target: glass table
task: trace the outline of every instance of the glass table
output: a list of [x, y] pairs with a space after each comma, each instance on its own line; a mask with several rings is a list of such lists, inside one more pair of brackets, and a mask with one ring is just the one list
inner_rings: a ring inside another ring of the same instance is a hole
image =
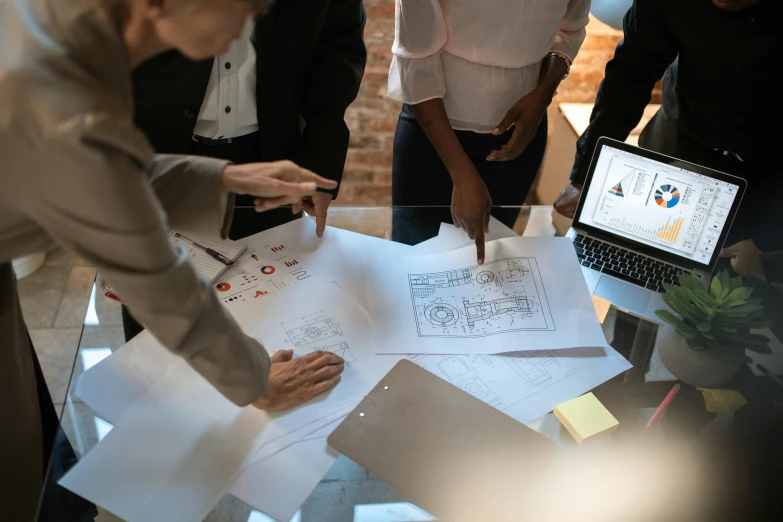
[[[745, 462], [762, 455], [781, 455], [770, 442], [781, 439], [779, 427], [781, 390], [769, 381], [756, 378], [746, 366], [731, 385], [742, 392], [750, 404], [731, 416], [707, 412], [700, 392], [685, 385], [662, 422], [651, 434], [644, 431], [645, 422], [673, 386], [674, 378], [662, 365], [656, 351], [663, 340], [659, 326], [612, 307], [602, 326], [608, 342], [631, 362], [634, 367], [592, 391], [621, 423], [618, 431], [579, 446], [550, 412], [529, 425], [558, 444], [559, 451], [541, 483], [553, 485], [546, 492], [560, 491], [552, 504], [562, 507], [578, 505], [581, 519], [610, 520], [678, 520], [713, 512], [727, 513], [727, 497], [705, 495], [705, 461], [713, 462], [717, 485], [735, 485], [736, 481], [724, 480], [723, 471], [735, 471], [728, 459], [714, 463], [710, 457], [726, 451]], [[40, 520], [91, 520], [94, 515], [101, 521], [119, 520], [103, 510], [71, 515], [67, 505], [72, 495], [56, 485], [56, 481], [112, 429], [112, 425], [92, 413], [72, 392], [75, 378], [125, 344], [119, 303], [103, 296], [94, 286], [84, 323], [80, 344], [73, 366], [68, 393], [61, 415], [61, 430], [53, 451], [48, 484], [43, 493]], [[346, 457], [339, 458], [292, 520], [308, 522], [340, 521], [373, 522], [435, 519], [400, 492]], [[335, 207], [330, 209], [329, 226], [413, 245], [437, 235], [441, 222], [452, 222], [448, 207]], [[532, 235], [556, 235], [559, 228], [553, 225], [551, 207], [496, 208], [496, 213], [518, 233]], [[264, 522], [272, 519], [231, 495], [225, 495], [205, 520], [216, 522]], [[236, 239], [257, 232], [253, 209], [241, 209], [231, 235]], [[694, 475], [683, 482], [690, 485], [685, 496], [672, 477]], [[736, 505], [757, 504], [757, 499], [745, 490]], [[556, 518], [557, 508], [534, 519]], [[564, 483], [573, 489], [561, 492]], [[744, 455], [749, 446], [752, 454]]]

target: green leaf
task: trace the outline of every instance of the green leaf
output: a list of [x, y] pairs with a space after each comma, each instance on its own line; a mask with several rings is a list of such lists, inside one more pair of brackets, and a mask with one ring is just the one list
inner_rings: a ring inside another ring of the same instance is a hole
[[670, 312], [666, 310], [657, 310], [654, 314], [665, 322], [671, 325], [676, 326], [683, 324], [683, 321], [675, 316]]
[[720, 279], [718, 277], [714, 277], [710, 284], [710, 293], [713, 298], [717, 299], [721, 298], [721, 296], [723, 289]]
[[676, 312], [683, 316], [686, 319], [696, 324], [708, 319], [708, 316], [689, 303], [685, 303], [673, 296], [665, 293], [662, 297], [664, 301], [668, 305]]
[[725, 303], [729, 303], [740, 300], [746, 300], [750, 294], [747, 288], [743, 287], [733, 289], [725, 299]]
[[712, 328], [712, 323], [707, 321], [697, 324], [697, 329], [701, 332], [711, 332]]
[[745, 346], [746, 349], [760, 354], [772, 354], [772, 352], [771, 348], [767, 345], [749, 345]]
[[730, 277], [727, 270], [723, 270], [716, 275], [720, 280], [722, 287], [725, 293], [726, 290], [731, 291], [730, 286], [731, 282]]
[[738, 314], [736, 313], [748, 314], [761, 311], [765, 308], [761, 305], [746, 304], [732, 308], [728, 311], [723, 313]]
[[741, 276], [737, 276], [735, 277], [730, 279], [729, 285], [728, 285], [731, 290], [732, 291], [733, 291], [742, 287], [743, 287], [744, 282], [742, 277]]
[[772, 319], [766, 318], [764, 319], [754, 320], [748, 323], [748, 327], [756, 329], [767, 328], [773, 324]]
[[681, 287], [687, 289], [694, 291], [699, 290], [703, 290], [705, 286], [701, 279], [697, 276], [692, 274], [688, 275], [684, 274], [680, 274], [678, 278]]
[[729, 301], [724, 302], [723, 307], [724, 310], [730, 309], [738, 306], [742, 306], [748, 303], [744, 300], [736, 300], [738, 301], [727, 302]]
[[678, 333], [687, 339], [695, 339], [699, 337], [699, 331], [683, 322], [680, 322], [676, 328], [677, 333]]
[[734, 333], [738, 332], [736, 327], [725, 326], [721, 326], [720, 329], [725, 332]]

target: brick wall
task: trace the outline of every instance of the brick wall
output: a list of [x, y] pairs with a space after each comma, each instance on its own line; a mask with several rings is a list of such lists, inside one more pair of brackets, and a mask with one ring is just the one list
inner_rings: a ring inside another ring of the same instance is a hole
[[[351, 131], [351, 139], [341, 192], [336, 204], [347, 205], [391, 205], [391, 167], [393, 138], [400, 107], [398, 102], [386, 98], [387, 77], [391, 56], [391, 48], [394, 36], [394, 0], [363, 0], [368, 16], [365, 32], [365, 39], [368, 51], [368, 61], [364, 78], [358, 98], [347, 111], [346, 120]], [[623, 34], [592, 18], [587, 30], [587, 37], [567, 79], [561, 86], [554, 103], [565, 102], [593, 102], [606, 64]]]

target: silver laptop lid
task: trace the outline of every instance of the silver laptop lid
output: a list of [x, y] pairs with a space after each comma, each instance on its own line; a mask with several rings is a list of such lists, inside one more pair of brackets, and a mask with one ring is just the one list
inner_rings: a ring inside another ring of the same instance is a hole
[[574, 219], [574, 226], [594, 231], [629, 244], [632, 248], [683, 266], [711, 271], [717, 260], [746, 188], [746, 181], [740, 178], [606, 138], [601, 138], [597, 145]]

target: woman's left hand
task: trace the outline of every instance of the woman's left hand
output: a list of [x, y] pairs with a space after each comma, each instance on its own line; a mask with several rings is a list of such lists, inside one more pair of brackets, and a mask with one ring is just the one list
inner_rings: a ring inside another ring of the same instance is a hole
[[522, 98], [512, 106], [498, 126], [491, 133], [495, 135], [499, 135], [505, 132], [514, 123], [514, 129], [510, 140], [498, 150], [492, 151], [486, 159], [490, 161], [508, 161], [516, 159], [526, 148], [533, 139], [550, 103], [552, 98], [545, 88], [538, 87]]

